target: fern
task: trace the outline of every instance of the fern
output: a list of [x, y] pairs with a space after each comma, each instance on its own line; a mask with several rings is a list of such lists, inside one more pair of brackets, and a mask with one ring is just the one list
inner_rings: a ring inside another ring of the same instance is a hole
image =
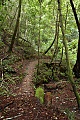
[[44, 92], [43, 88], [39, 87], [36, 89], [35, 96], [36, 97], [41, 101], [39, 102], [43, 104], [44, 102]]

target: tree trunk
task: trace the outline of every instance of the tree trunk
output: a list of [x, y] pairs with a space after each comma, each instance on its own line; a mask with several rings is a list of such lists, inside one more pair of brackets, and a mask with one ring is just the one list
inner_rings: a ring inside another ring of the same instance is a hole
[[17, 19], [14, 31], [12, 38], [11, 44], [9, 48], [8, 52], [12, 52], [12, 50], [14, 43], [16, 35], [18, 28], [20, 16], [21, 10], [21, 1], [23, 0], [19, 0], [19, 7]]
[[50, 50], [54, 43], [56, 39], [57, 34], [56, 32], [54, 39], [51, 44], [48, 48], [43, 54], [44, 55]]
[[78, 107], [79, 110], [80, 108], [80, 97], [78, 92], [77, 91], [76, 86], [73, 79], [71, 68], [69, 58], [68, 52], [67, 41], [65, 37], [65, 31], [64, 33], [65, 29], [64, 31], [63, 20], [61, 11], [61, 7], [60, 0], [58, 0], [58, 8], [60, 16], [61, 29], [63, 37], [63, 42], [65, 49], [66, 60], [68, 73], [69, 80], [73, 89], [73, 91], [75, 95], [77, 101]]
[[56, 31], [55, 36], [56, 34], [56, 40], [54, 46], [54, 50], [51, 60], [51, 64], [53, 60], [54, 62], [54, 58], [56, 62], [58, 51], [58, 44], [59, 32], [59, 22], [60, 20], [58, 12], [57, 15], [56, 18], [57, 16], [56, 21]]
[[39, 32], [38, 45], [38, 66], [37, 71], [37, 75], [39, 75], [39, 71], [40, 63], [40, 44], [41, 36], [40, 38], [41, 34], [40, 28], [41, 30], [40, 26], [41, 22], [41, 5], [42, 1], [40, 0], [39, 1], [40, 7], [39, 20]]
[[75, 8], [72, 0], [70, 0], [70, 2], [74, 15], [78, 29], [79, 33], [79, 37], [78, 44], [77, 57], [76, 63], [73, 68], [73, 71], [76, 77], [79, 78], [80, 78], [80, 24], [77, 16], [76, 9]]
[[43, 54], [44, 55], [50, 50], [54, 43], [56, 39], [57, 37], [58, 39], [58, 33], [59, 33], [58, 29], [59, 25], [58, 20], [58, 14], [57, 12], [56, 21], [56, 26], [54, 27], [56, 27], [55, 31], [55, 35], [54, 39], [51, 44], [48, 48]]

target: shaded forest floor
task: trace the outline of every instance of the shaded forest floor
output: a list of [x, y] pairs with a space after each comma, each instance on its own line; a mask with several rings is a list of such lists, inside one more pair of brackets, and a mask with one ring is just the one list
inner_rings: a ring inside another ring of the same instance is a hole
[[[22, 61], [23, 67], [22, 71], [20, 72], [26, 73], [25, 77], [22, 82], [14, 86], [12, 86], [13, 88], [13, 93], [16, 95], [12, 96], [0, 96], [0, 119], [3, 120], [37, 120], [68, 120], [68, 118], [69, 117], [70, 118], [71, 116], [75, 116], [75, 120], [80, 120], [80, 111], [77, 110], [77, 106], [76, 99], [74, 95], [71, 87], [69, 82], [66, 82], [62, 83], [62, 87], [61, 85], [57, 88], [55, 88], [55, 84], [53, 84], [53, 89], [50, 90], [50, 91], [52, 94], [52, 105], [48, 107], [47, 107], [45, 103], [43, 105], [41, 104], [40, 103], [38, 99], [34, 97], [34, 89], [32, 81], [35, 68], [35, 66], [37, 63], [37, 61], [30, 60], [26, 61]], [[68, 110], [68, 108], [71, 111], [70, 113]], [[68, 115], [68, 117], [67, 118], [67, 113]], [[50, 84], [52, 84], [51, 82]], [[65, 111], [66, 109], [66, 113]]]

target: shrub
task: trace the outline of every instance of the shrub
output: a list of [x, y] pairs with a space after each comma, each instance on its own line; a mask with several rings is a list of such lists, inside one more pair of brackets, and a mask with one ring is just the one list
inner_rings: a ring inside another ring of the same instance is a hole
[[44, 92], [43, 88], [39, 87], [38, 87], [35, 92], [35, 97], [36, 97], [41, 101], [39, 102], [43, 104], [44, 102]]

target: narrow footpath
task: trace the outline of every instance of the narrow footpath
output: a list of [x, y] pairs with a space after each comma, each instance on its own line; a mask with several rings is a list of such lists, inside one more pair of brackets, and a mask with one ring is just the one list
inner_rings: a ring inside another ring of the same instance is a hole
[[19, 90], [18, 94], [28, 95], [32, 95], [33, 97], [34, 93], [34, 90], [32, 82], [34, 72], [36, 64], [37, 64], [37, 60], [33, 61], [31, 61], [27, 66], [26, 64], [26, 69], [24, 65], [26, 75], [25, 78], [24, 78]]

